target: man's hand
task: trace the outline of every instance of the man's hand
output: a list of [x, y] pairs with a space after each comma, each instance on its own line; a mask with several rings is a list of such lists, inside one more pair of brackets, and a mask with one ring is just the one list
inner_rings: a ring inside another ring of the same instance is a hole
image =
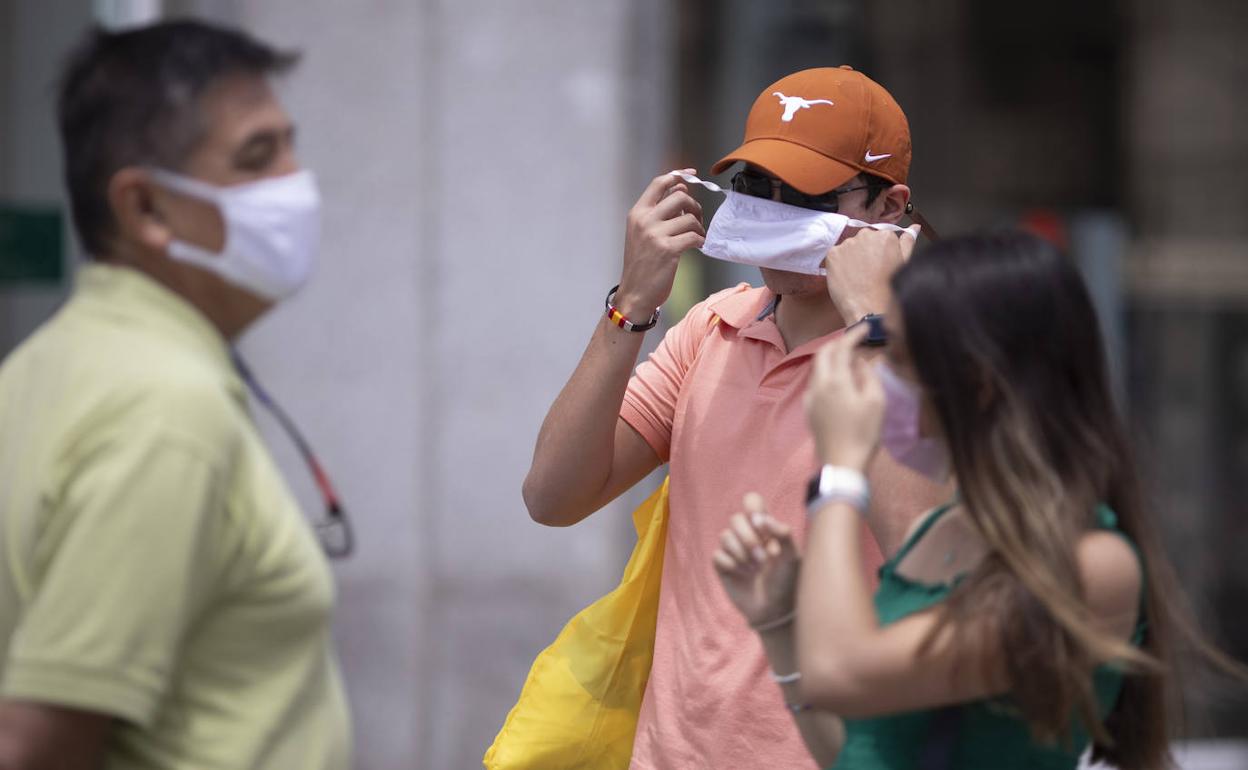
[[909, 258], [916, 242], [913, 237], [892, 232], [865, 228], [830, 249], [824, 260], [829, 295], [846, 325], [853, 323], [870, 313], [883, 313], [887, 307], [891, 275]]
[[616, 307], [631, 320], [641, 323], [650, 317], [667, 299], [671, 292], [680, 256], [687, 249], [700, 247], [705, 239], [701, 205], [689, 194], [688, 187], [677, 177], [666, 173], [652, 180], [628, 214], [625, 241], [623, 272], [615, 301]]
[[751, 493], [746, 495], [744, 501], [746, 512], [733, 515], [729, 527], [721, 534], [721, 546], [712, 557], [729, 598], [752, 627], [783, 618], [793, 611], [800, 560], [789, 528], [766, 513], [761, 495]]
[[0, 768], [6, 770], [96, 770], [104, 765], [106, 747], [114, 725], [113, 718], [104, 714], [31, 702], [0, 701]]

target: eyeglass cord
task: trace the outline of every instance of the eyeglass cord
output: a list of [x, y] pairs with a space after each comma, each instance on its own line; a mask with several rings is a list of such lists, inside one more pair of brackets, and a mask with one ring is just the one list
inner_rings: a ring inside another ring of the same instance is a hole
[[[236, 350], [231, 349], [231, 359], [239, 374], [259, 403], [273, 416], [296, 447], [310, 472], [320, 492], [326, 508], [326, 521], [314, 525], [318, 532], [321, 544], [327, 555], [335, 559], [347, 558], [354, 550], [355, 542], [353, 529], [348, 516], [333, 486], [308, 442], [293, 421], [260, 384]], [[342, 534], [336, 541], [330, 538], [329, 533], [336, 529]]]

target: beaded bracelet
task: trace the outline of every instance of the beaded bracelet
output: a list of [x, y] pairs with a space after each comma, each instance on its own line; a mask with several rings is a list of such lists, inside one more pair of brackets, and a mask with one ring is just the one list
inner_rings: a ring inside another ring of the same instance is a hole
[[774, 630], [782, 627], [792, 622], [796, 617], [796, 608], [788, 613], [780, 617], [771, 620], [749, 625], [751, 629], [758, 632], [762, 632]]
[[637, 324], [631, 321], [618, 310], [613, 304], [614, 295], [621, 288], [617, 285], [609, 291], [606, 300], [606, 314], [610, 321], [620, 328], [630, 332], [644, 332], [655, 327], [659, 322], [661, 315], [661, 308], [656, 309], [647, 323]]

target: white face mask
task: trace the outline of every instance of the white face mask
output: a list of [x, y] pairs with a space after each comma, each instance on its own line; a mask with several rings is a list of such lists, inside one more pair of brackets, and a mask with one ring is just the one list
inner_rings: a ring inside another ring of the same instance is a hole
[[682, 172], [672, 171], [675, 175], [690, 183], [699, 184], [713, 191], [723, 193], [728, 197], [714, 215], [701, 251], [708, 256], [730, 262], [802, 274], [822, 275], [826, 272], [823, 266], [827, 252], [838, 243], [847, 227], [869, 228], [899, 232], [917, 239], [919, 225], [904, 228], [888, 223], [868, 223], [837, 213], [822, 212], [734, 192]]
[[172, 190], [215, 204], [220, 211], [225, 227], [225, 243], [221, 252], [215, 253], [190, 243], [175, 239], [169, 244], [169, 257], [216, 273], [229, 282], [267, 300], [276, 301], [289, 297], [305, 284], [311, 273], [320, 232], [320, 197], [313, 174], [308, 170], [238, 185], [220, 187], [163, 169], [148, 169], [155, 179]]

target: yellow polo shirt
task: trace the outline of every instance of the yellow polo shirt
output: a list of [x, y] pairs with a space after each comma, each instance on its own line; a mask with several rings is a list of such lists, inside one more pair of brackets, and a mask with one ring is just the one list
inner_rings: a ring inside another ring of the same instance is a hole
[[225, 340], [195, 308], [145, 275], [125, 268], [94, 264], [84, 267], [71, 300], [0, 366], [0, 698], [56, 704], [115, 716], [118, 720], [105, 768], [332, 770], [349, 767], [349, 720], [330, 639], [329, 622], [334, 596], [332, 578], [320, 548], [250, 420], [244, 387], [232, 369]]

